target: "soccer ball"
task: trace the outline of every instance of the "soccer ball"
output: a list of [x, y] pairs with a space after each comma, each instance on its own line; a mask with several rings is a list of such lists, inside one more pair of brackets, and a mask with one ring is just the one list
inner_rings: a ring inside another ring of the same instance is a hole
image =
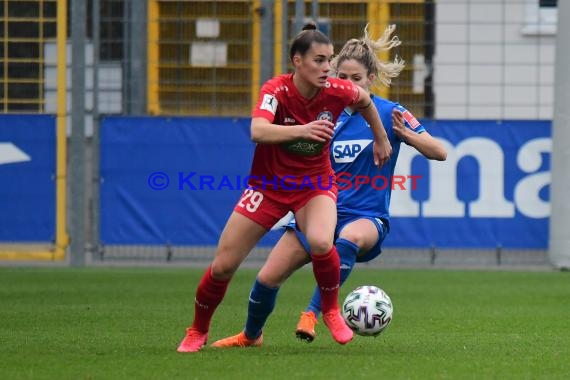
[[346, 324], [357, 334], [363, 336], [376, 336], [382, 333], [388, 326], [392, 320], [393, 310], [393, 306], [390, 297], [381, 289], [375, 286], [360, 286], [348, 294], [343, 303], [342, 312]]

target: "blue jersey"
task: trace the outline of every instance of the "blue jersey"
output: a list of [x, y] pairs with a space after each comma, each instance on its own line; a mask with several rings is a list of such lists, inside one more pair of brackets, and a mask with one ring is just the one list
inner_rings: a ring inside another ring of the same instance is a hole
[[[389, 224], [389, 209], [393, 175], [402, 140], [395, 135], [392, 128], [392, 112], [395, 107], [403, 113], [406, 127], [416, 133], [425, 132], [424, 128], [411, 113], [399, 104], [383, 99], [377, 96], [372, 96], [392, 147], [392, 153], [389, 161], [379, 169], [374, 165], [373, 154], [373, 135], [369, 126], [360, 113], [356, 112], [352, 114], [347, 109], [342, 113], [337, 122], [330, 149], [332, 166], [336, 174], [339, 187], [337, 207], [339, 224], [344, 220], [360, 216], [380, 218]], [[362, 183], [357, 190], [357, 176], [362, 176], [360, 180], [362, 182], [368, 179], [369, 183]]]

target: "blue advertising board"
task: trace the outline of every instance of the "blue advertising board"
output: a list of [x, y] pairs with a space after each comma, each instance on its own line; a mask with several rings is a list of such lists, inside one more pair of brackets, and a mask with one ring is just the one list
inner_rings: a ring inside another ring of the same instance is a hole
[[56, 126], [55, 117], [48, 115], [0, 115], [0, 242], [4, 243], [13, 242], [53, 242], [55, 235], [55, 207], [56, 137]]
[[[177, 118], [139, 118], [109, 117], [104, 120], [101, 127], [101, 240], [104, 244], [189, 245], [216, 245], [221, 231], [245, 187], [244, 179], [249, 172], [254, 146], [249, 137], [249, 119]], [[273, 233], [263, 241], [270, 245], [276, 240]]]
[[416, 189], [393, 189], [391, 212], [393, 216], [392, 231], [386, 242], [386, 246], [407, 247], [488, 248], [501, 246], [507, 248], [542, 249], [547, 247], [548, 237], [548, 218], [550, 214], [549, 189], [550, 182], [551, 122], [547, 121], [431, 121], [422, 123], [430, 133], [444, 143], [449, 154], [445, 162], [428, 161], [412, 149], [402, 149], [395, 174], [421, 176], [416, 181]]
[[[392, 191], [391, 216], [391, 233], [384, 244], [394, 247], [488, 248], [500, 246], [507, 248], [546, 248], [548, 233], [551, 133], [551, 123], [546, 121], [424, 121], [425, 128], [442, 142], [448, 150], [448, 159], [444, 162], [427, 161], [410, 147], [402, 147], [395, 175], [415, 176], [415, 187], [410, 180]], [[101, 239], [104, 244], [142, 244], [215, 245], [226, 220], [244, 188], [245, 178], [249, 172], [254, 145], [249, 138], [249, 118], [190, 118], [110, 117], [103, 120], [101, 128]], [[270, 234], [261, 245], [272, 245], [279, 234]]]

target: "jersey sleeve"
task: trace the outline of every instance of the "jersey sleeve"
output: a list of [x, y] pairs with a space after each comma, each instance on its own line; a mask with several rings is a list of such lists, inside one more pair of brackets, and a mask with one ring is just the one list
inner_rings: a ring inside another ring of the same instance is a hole
[[355, 104], [358, 100], [359, 96], [359, 92], [358, 87], [351, 82], [352, 81], [336, 78], [330, 78], [331, 82], [331, 86], [337, 95], [337, 96], [341, 98], [346, 107]]
[[416, 133], [419, 134], [426, 131], [424, 127], [416, 118], [411, 112], [399, 104], [398, 104], [394, 107], [398, 110], [402, 112], [404, 120], [405, 127]]
[[350, 102], [348, 105], [352, 105], [358, 102], [359, 96], [359, 92], [358, 87], [354, 85], [349, 81], [348, 82], [350, 83], [350, 87], [347, 95]]
[[257, 103], [252, 113], [252, 118], [258, 117], [262, 117], [272, 122], [274, 121], [276, 115], [278, 104], [279, 103], [276, 94], [276, 86], [270, 81], [264, 84], [261, 89]]

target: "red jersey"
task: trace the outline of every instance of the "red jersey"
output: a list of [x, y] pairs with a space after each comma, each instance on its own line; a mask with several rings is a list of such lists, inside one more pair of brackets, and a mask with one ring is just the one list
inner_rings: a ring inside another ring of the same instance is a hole
[[[293, 82], [293, 74], [284, 74], [268, 81], [263, 85], [258, 102], [251, 117], [262, 117], [274, 124], [283, 125], [304, 125], [316, 120], [326, 119], [334, 123], [345, 107], [357, 102], [359, 93], [357, 87], [349, 81], [336, 78], [328, 78], [325, 87], [321, 88], [317, 95], [310, 99], [303, 97], [297, 90]], [[283, 190], [282, 181], [302, 188], [301, 184], [321, 184], [326, 187], [329, 178], [334, 178], [329, 156], [329, 143], [321, 143], [310, 140], [297, 140], [279, 144], [257, 144], [254, 155], [249, 185], [267, 189]]]

